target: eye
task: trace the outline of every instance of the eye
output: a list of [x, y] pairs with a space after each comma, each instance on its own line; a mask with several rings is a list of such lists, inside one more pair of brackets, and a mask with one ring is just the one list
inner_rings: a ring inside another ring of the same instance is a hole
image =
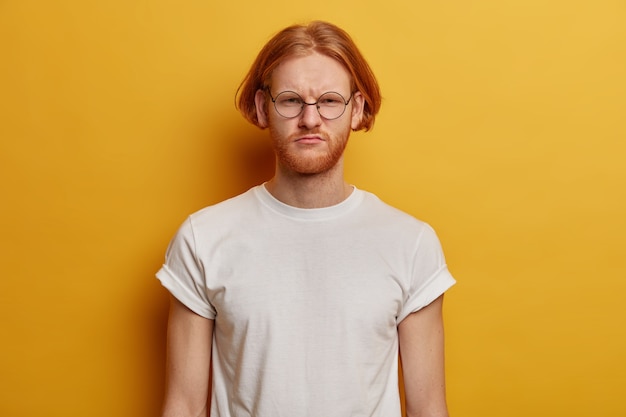
[[276, 101], [278, 105], [288, 107], [301, 107], [303, 102], [302, 98], [296, 94], [292, 93], [282, 93], [277, 97]]
[[341, 96], [335, 93], [328, 93], [323, 95], [322, 95], [319, 100], [319, 104], [326, 107], [333, 107], [341, 105], [344, 105], [345, 103]]
[[283, 103], [288, 104], [300, 104], [301, 102], [301, 100], [299, 98], [295, 97], [292, 97], [288, 98], [284, 98], [282, 101]]

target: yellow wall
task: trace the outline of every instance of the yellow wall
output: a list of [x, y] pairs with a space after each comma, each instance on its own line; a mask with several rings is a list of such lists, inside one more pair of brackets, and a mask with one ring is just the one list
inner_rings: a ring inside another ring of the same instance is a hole
[[270, 175], [264, 133], [246, 124], [233, 107], [234, 91], [255, 54], [271, 33], [293, 22], [319, 18], [334, 21], [352, 33], [380, 79], [385, 101], [374, 131], [354, 135], [347, 158], [348, 180], [432, 224], [438, 230], [458, 284], [447, 296], [448, 392], [451, 415], [468, 417], [587, 416], [624, 416], [626, 376], [626, 163], [626, 4], [619, 0], [575, 1], [518, 0], [441, 1], [375, 0], [296, 2], [147, 1], [7, 0], [0, 2], [0, 228], [1, 284], [0, 407], [1, 416], [155, 416], [161, 402], [167, 296], [153, 277], [172, 233], [188, 213], [240, 192]]

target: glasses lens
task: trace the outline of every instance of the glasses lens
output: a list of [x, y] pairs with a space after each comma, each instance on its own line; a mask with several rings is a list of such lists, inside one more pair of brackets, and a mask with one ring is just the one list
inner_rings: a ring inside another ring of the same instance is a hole
[[298, 116], [302, 110], [304, 101], [299, 95], [294, 92], [286, 91], [281, 93], [276, 97], [274, 102], [276, 110], [282, 117], [290, 118]]
[[273, 100], [276, 111], [282, 116], [286, 118], [293, 118], [300, 115], [305, 105], [315, 105], [321, 117], [330, 120], [339, 118], [344, 112], [347, 105], [343, 96], [335, 92], [329, 92], [325, 93], [314, 103], [306, 103], [302, 97], [296, 93], [291, 91], [283, 91]]
[[322, 95], [318, 100], [318, 109], [321, 116], [327, 119], [335, 119], [340, 117], [344, 113], [346, 106], [345, 100], [340, 94], [333, 92], [329, 92]]

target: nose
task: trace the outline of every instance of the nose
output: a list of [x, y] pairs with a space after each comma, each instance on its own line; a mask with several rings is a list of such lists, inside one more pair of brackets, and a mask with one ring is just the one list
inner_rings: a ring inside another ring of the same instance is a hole
[[318, 111], [317, 104], [318, 103], [312, 104], [305, 103], [304, 107], [300, 116], [299, 122], [299, 126], [310, 129], [319, 126], [321, 123], [321, 117]]

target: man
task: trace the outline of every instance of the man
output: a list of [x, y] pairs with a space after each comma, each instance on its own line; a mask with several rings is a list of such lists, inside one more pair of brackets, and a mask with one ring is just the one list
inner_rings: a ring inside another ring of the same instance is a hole
[[275, 35], [261, 51], [240, 88], [237, 105], [245, 117], [260, 128], [268, 128], [276, 157], [275, 177], [241, 195], [192, 214], [182, 226], [168, 247], [165, 264], [156, 275], [172, 295], [168, 329], [167, 383], [163, 417], [206, 415], [209, 403], [211, 417], [296, 417], [401, 416], [398, 383], [398, 352], [401, 356], [408, 416], [447, 417], [445, 396], [442, 309], [442, 294], [455, 282], [447, 269], [437, 237], [429, 226], [387, 205], [373, 195], [346, 183], [343, 174], [343, 153], [351, 130], [370, 129], [380, 105], [380, 93], [372, 71], [348, 35], [342, 29], [322, 21], [288, 28]]

